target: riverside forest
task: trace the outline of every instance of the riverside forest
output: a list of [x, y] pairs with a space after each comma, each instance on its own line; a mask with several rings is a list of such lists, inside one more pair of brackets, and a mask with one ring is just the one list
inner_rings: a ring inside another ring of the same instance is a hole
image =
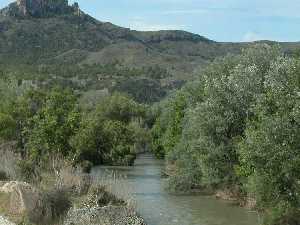
[[196, 34], [180, 30], [139, 31], [100, 21], [83, 11], [78, 3], [70, 3], [66, 0], [18, 0], [9, 2], [0, 12], [0, 225], [300, 225], [300, 42], [253, 41], [239, 42], [218, 42]]

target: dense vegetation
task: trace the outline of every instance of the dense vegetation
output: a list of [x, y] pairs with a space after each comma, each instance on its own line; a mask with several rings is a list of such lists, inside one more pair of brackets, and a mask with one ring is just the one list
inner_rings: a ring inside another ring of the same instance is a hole
[[79, 103], [79, 96], [69, 89], [63, 89], [58, 87], [50, 89], [39, 89], [28, 87], [11, 78], [9, 79], [1, 79], [0, 86], [1, 95], [0, 114], [0, 136], [3, 141], [13, 141], [17, 143], [17, 152], [22, 155], [24, 166], [25, 172], [34, 172], [25, 170], [41, 166], [50, 158], [48, 157], [59, 156], [69, 159], [74, 165], [78, 164], [91, 165], [107, 164], [128, 165], [132, 164], [138, 148], [143, 147], [145, 140], [139, 136], [143, 134], [144, 126], [145, 106], [137, 103], [129, 97], [116, 93], [111, 96], [106, 96], [99, 100], [95, 107], [86, 109], [81, 107]]
[[[67, 87], [76, 90], [94, 92], [95, 96], [101, 89], [112, 93], [116, 91], [126, 93], [139, 102], [152, 103], [162, 99], [172, 89], [180, 87], [184, 82], [191, 79], [195, 73], [201, 70], [209, 63], [217, 57], [223, 56], [229, 53], [236, 54], [252, 43], [218, 43], [201, 36], [183, 31], [169, 31], [147, 32], [135, 31], [108, 23], [99, 21], [79, 10], [78, 5], [68, 6], [68, 1], [50, 1], [40, 9], [35, 10], [29, 9], [26, 16], [21, 16], [17, 14], [22, 11], [15, 2], [0, 11], [0, 74], [15, 75], [21, 80], [40, 86], [52, 87], [56, 85]], [[300, 43], [280, 43], [285, 51], [291, 54], [298, 54]], [[31, 1], [27, 0], [28, 5], [36, 5]], [[147, 92], [141, 93], [144, 88]]]
[[[299, 43], [281, 43], [279, 48], [273, 41], [255, 46], [251, 44], [218, 43], [197, 35], [182, 31], [138, 32], [101, 22], [83, 13], [53, 11], [42, 16], [21, 17], [9, 12], [9, 7], [0, 12], [0, 143], [14, 143], [16, 154], [21, 157], [17, 164], [26, 179], [39, 175], [40, 167], [46, 166], [50, 157], [61, 157], [71, 162], [73, 166], [80, 165], [87, 169], [95, 164], [132, 165], [137, 151], [145, 149], [151, 138], [153, 152], [159, 157], [166, 157], [170, 174], [170, 188], [176, 191], [185, 191], [198, 188], [217, 190], [228, 190], [242, 201], [255, 200], [258, 208], [265, 214], [265, 225], [295, 225], [300, 223], [300, 126], [300, 74]], [[199, 73], [195, 80], [184, 85], [181, 90], [170, 92], [194, 77], [194, 73]], [[155, 104], [148, 110], [144, 104]], [[202, 73], [204, 66], [214, 60]], [[228, 53], [233, 55], [215, 59]], [[146, 124], [151, 128], [150, 138]], [[242, 47], [251, 47], [241, 52]]]
[[152, 142], [153, 150], [158, 156], [165, 157], [173, 169], [170, 181], [170, 187], [177, 190], [187, 190], [200, 187], [215, 190], [230, 190], [245, 201], [252, 199], [256, 200], [258, 209], [262, 210], [265, 215], [265, 224], [290, 225], [299, 224], [300, 184], [300, 156], [299, 152], [300, 144], [300, 59], [284, 56], [279, 48], [266, 45], [258, 45], [245, 51], [239, 56], [229, 56], [215, 61], [200, 75], [197, 82], [190, 83], [161, 103], [153, 107], [152, 116], [157, 116], [152, 129]]
[[141, 103], [152, 103], [161, 99], [166, 95], [168, 91], [182, 85], [181, 83], [169, 86], [162, 84], [161, 80], [165, 79], [171, 76], [168, 71], [158, 66], [153, 66], [138, 68], [130, 68], [117, 61], [109, 64], [92, 64], [72, 65], [70, 61], [66, 63], [54, 62], [40, 66], [33, 64], [14, 64], [0, 63], [0, 75], [3, 77], [15, 77], [19, 83], [22, 83], [40, 88], [50, 88], [54, 86], [59, 86], [72, 89], [76, 91], [93, 93], [94, 98], [97, 94], [97, 92], [104, 92], [108, 93], [121, 92], [132, 97], [135, 100]]

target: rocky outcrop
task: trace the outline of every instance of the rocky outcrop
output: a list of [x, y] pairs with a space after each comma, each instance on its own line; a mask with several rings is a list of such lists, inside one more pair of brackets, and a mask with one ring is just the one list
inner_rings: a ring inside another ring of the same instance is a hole
[[[4, 209], [3, 213], [10, 218], [13, 218], [20, 222], [22, 218], [26, 218], [34, 224], [47, 224], [54, 221], [59, 218], [64, 218], [64, 225], [118, 225], [145, 225], [143, 219], [137, 215], [137, 213], [122, 200], [107, 192], [104, 188], [92, 189], [86, 197], [86, 202], [81, 197], [82, 204], [76, 203], [74, 208], [70, 209], [72, 204], [69, 199], [64, 199], [65, 197], [64, 192], [42, 192], [36, 189], [27, 183], [14, 181], [15, 182], [0, 182], [0, 198], [1, 196], [0, 208]], [[0, 217], [0, 225], [6, 225], [4, 217]], [[7, 222], [7, 225], [14, 225], [8, 222]], [[72, 189], [66, 188], [70, 191]]]
[[0, 182], [0, 192], [9, 196], [9, 201], [7, 206], [7, 210], [10, 214], [17, 215], [24, 215], [32, 212], [36, 210], [37, 207], [39, 202], [40, 196], [39, 192], [32, 187], [28, 184], [23, 182], [10, 182], [6, 183], [2, 182], [2, 186]]
[[64, 225], [87, 225], [85, 224], [94, 225], [146, 225], [142, 218], [139, 217], [134, 211], [130, 209], [125, 206], [107, 206], [103, 207], [87, 208], [79, 209], [75, 209], [70, 211], [65, 221]]
[[5, 218], [1, 216], [0, 217], [0, 225], [16, 225]]
[[51, 221], [52, 217], [52, 210], [48, 203], [44, 200], [43, 194], [27, 183], [23, 182], [13, 181], [15, 182], [0, 182], [0, 195], [5, 195], [5, 202], [1, 202], [2, 206], [5, 206], [4, 209], [5, 214], [17, 219], [22, 218], [28, 218], [29, 220], [34, 222], [39, 221]]
[[53, 15], [64, 14], [68, 14], [72, 13], [78, 15], [82, 14], [81, 13], [78, 3], [74, 3], [71, 7], [70, 5], [69, 7], [68, 0], [17, 0], [17, 1], [11, 4], [7, 7], [0, 11], [0, 15], [1, 14], [5, 16], [24, 17], [29, 17], [27, 16], [36, 17], [48, 17]]

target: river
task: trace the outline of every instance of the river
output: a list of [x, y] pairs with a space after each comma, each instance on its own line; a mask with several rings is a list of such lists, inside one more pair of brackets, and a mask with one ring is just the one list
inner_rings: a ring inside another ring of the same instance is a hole
[[138, 156], [133, 167], [99, 167], [93, 170], [93, 175], [100, 177], [107, 173], [112, 172], [118, 176], [122, 176], [127, 181], [118, 186], [120, 193], [126, 189], [134, 198], [138, 212], [144, 218], [148, 225], [260, 225], [260, 220], [256, 212], [251, 212], [243, 208], [238, 207], [229, 202], [218, 200], [212, 196], [192, 195], [171, 195], [166, 192], [164, 186], [165, 180], [161, 178], [161, 172], [165, 162], [156, 159], [150, 154], [143, 154]]

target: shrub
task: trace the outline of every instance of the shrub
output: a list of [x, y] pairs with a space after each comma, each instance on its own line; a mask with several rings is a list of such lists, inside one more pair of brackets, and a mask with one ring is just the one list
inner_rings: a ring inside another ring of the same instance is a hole
[[18, 155], [14, 153], [16, 147], [15, 143], [9, 142], [1, 145], [0, 146], [0, 155], [1, 153], [0, 162], [0, 173], [1, 171], [0, 179], [1, 181], [1, 177], [5, 180], [9, 179], [13, 180], [17, 180], [17, 179], [19, 175], [19, 171], [18, 164], [19, 160]]
[[0, 171], [0, 181], [4, 181], [9, 180], [9, 178], [6, 173], [7, 172], [1, 171]]
[[65, 167], [60, 169], [58, 176], [56, 186], [57, 187], [61, 189], [69, 190], [72, 193], [76, 195], [82, 195], [87, 193], [90, 187], [91, 183], [91, 177], [87, 174], [82, 173], [81, 169], [71, 167], [69, 166], [70, 167]]
[[83, 173], [90, 173], [92, 169], [93, 165], [93, 163], [87, 160], [83, 160], [79, 165], [82, 170]]
[[240, 154], [241, 170], [248, 179], [246, 179], [247, 185], [254, 177], [255, 181], [248, 185], [248, 192], [253, 194], [256, 198], [260, 206], [271, 211], [269, 217], [276, 217], [268, 224], [279, 223], [275, 221], [293, 221], [293, 215], [298, 215], [294, 209], [300, 206], [300, 187], [299, 183], [300, 177], [300, 159], [299, 148], [300, 132], [299, 127], [300, 123], [299, 98], [299, 90], [300, 86], [299, 82], [300, 66], [300, 62], [294, 59], [282, 58], [278, 58], [273, 64], [264, 83], [266, 91], [261, 95], [253, 109], [255, 116], [248, 122], [244, 140], [240, 144], [239, 148]]
[[281, 202], [281, 203], [271, 209], [267, 210], [264, 220], [264, 225], [296, 225], [300, 224], [300, 212], [299, 208], [292, 208], [289, 204], [288, 202]]
[[44, 198], [43, 201], [50, 207], [52, 215], [52, 218], [58, 218], [61, 216], [65, 215], [69, 209], [72, 205], [68, 192], [68, 190], [62, 189], [53, 189], [55, 190], [51, 190], [44, 194]]
[[85, 207], [90, 207], [88, 208], [97, 207], [101, 207], [109, 205], [125, 205], [126, 203], [122, 200], [118, 198], [114, 195], [112, 193], [108, 192], [104, 186], [92, 186], [88, 194], [88, 196], [82, 204]]
[[37, 184], [40, 180], [40, 168], [38, 168], [37, 163], [34, 162], [30, 160], [22, 160], [17, 163], [18, 167], [19, 167], [18, 172], [20, 179], [25, 181], [34, 183], [37, 182]]
[[28, 215], [27, 218], [30, 223], [37, 224], [57, 224], [57, 221], [60, 221], [67, 213], [70, 208], [71, 208], [72, 204], [68, 191], [69, 190], [53, 188], [55, 189], [44, 190], [42, 194], [41, 198], [39, 202], [39, 207], [35, 209], [40, 211], [38, 213], [34, 212]]
[[76, 135], [71, 138], [71, 146], [76, 150], [76, 154], [75, 158], [77, 162], [85, 161], [86, 160], [91, 162], [95, 165], [103, 164], [118, 165], [125, 165], [132, 164], [136, 153], [136, 146], [144, 144], [145, 146], [145, 140], [141, 138], [137, 134], [137, 130], [142, 130], [139, 122], [138, 127], [131, 121], [141, 121], [144, 114], [144, 107], [125, 96], [118, 94], [113, 94], [115, 95], [106, 98], [98, 106], [96, 110], [89, 113], [81, 123], [79, 130]]

